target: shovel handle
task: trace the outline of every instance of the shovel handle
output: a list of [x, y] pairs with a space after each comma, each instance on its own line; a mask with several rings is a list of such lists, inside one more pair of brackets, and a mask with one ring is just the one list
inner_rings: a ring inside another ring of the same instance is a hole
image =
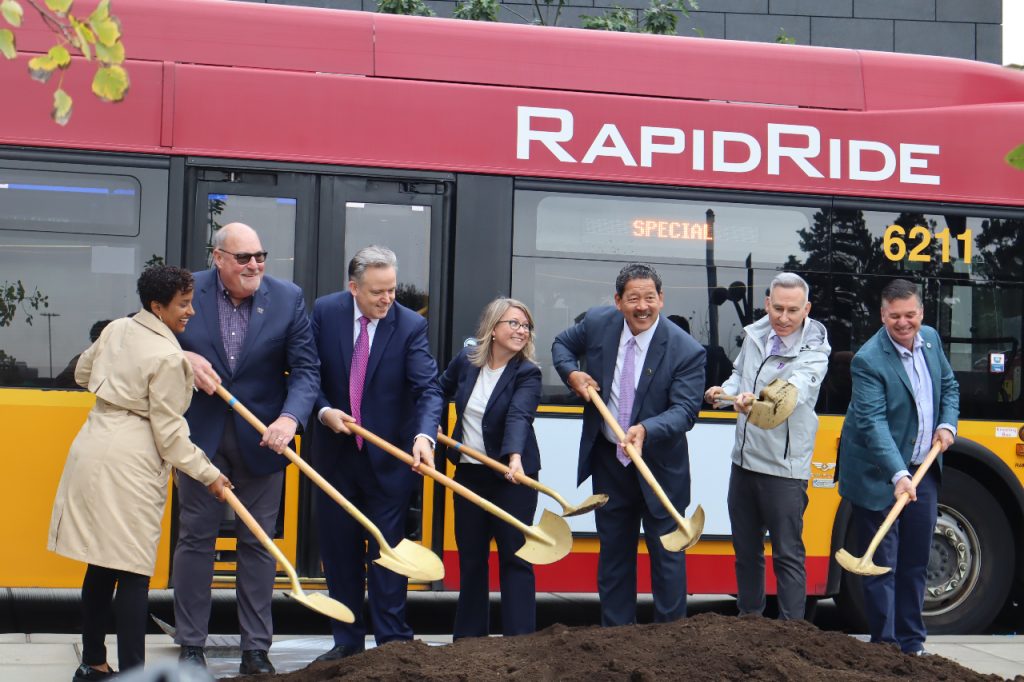
[[[627, 444], [624, 449], [634, 465], [657, 496], [663, 505], [680, 527], [684, 526], [685, 520], [668, 498], [663, 489], [632, 444]], [[617, 420], [611, 413], [600, 396], [592, 385], [588, 385], [588, 392], [591, 400], [620, 442], [625, 441], [626, 435]]]
[[[872, 539], [864, 555], [868, 558], [872, 557], [878, 546], [910, 499], [909, 493], [904, 492], [899, 496], [885, 519]], [[912, 478], [912, 484], [916, 487], [924, 477], [941, 450], [941, 444], [937, 441], [931, 448]]]
[[[714, 401], [717, 402], [739, 402], [741, 397], [731, 395], [723, 394], [715, 396]], [[744, 404], [755, 402], [751, 400], [743, 401], [743, 405]]]
[[302, 591], [295, 569], [282, 552], [262, 528], [257, 521], [231, 490], [225, 487], [223, 494], [225, 500], [231, 506], [235, 513], [243, 522], [260, 542], [275, 558], [288, 574], [294, 589], [298, 592]]
[[[286, 447], [282, 454], [294, 464], [319, 487], [372, 535], [380, 548], [388, 545], [381, 532], [371, 520], [363, 514], [309, 464], [305, 461], [290, 447]], [[266, 433], [267, 427], [258, 418], [220, 384], [214, 389], [218, 396], [225, 400], [228, 404], [232, 408], [261, 434]]]
[[[524, 534], [535, 540], [547, 543], [549, 539], [536, 533], [533, 528], [523, 523], [504, 510], [434, 468], [422, 463], [417, 471], [426, 475], [511, 525]], [[401, 449], [354, 422], [346, 422], [346, 425], [353, 434], [359, 436], [411, 466], [415, 461], [413, 457]]]
[[[494, 470], [504, 474], [509, 472], [510, 468], [506, 465], [469, 446], [459, 442], [439, 431], [437, 435], [438, 442], [455, 449], [461, 454], [465, 454]], [[517, 471], [514, 475], [515, 480], [554, 499], [565, 508], [571, 506], [558, 493], [530, 477]]]

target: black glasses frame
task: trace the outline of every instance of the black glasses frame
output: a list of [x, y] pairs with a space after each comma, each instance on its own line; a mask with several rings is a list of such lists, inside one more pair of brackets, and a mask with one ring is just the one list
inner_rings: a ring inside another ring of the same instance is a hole
[[534, 326], [529, 323], [522, 323], [517, 320], [511, 319], [504, 320], [499, 320], [498, 323], [506, 323], [513, 332], [521, 328], [525, 330], [528, 334], [534, 332]]
[[262, 251], [251, 253], [244, 252], [238, 253], [231, 252], [222, 248], [216, 247], [216, 249], [222, 252], [233, 256], [237, 264], [242, 265], [248, 264], [251, 259], [255, 258], [257, 263], [264, 263], [268, 255], [268, 251]]

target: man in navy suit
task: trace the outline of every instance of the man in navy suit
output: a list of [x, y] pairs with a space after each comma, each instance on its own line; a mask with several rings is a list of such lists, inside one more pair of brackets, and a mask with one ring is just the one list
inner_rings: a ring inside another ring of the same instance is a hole
[[[435, 363], [428, 346], [426, 319], [395, 301], [397, 260], [392, 250], [371, 245], [359, 251], [350, 261], [348, 291], [323, 296], [314, 303], [312, 327], [321, 362], [321, 389], [313, 422], [313, 464], [318, 471], [375, 523], [390, 546], [404, 538], [406, 518], [414, 490], [423, 480], [414, 472], [421, 466], [433, 467], [433, 447], [444, 404]], [[405, 617], [407, 578], [368, 562], [380, 553], [374, 540], [368, 538], [363, 528], [319, 489], [316, 497], [321, 555], [330, 596], [352, 607], [357, 618], [352, 625], [331, 621], [335, 646], [316, 660], [334, 660], [362, 652], [367, 628], [361, 608], [366, 584], [370, 617], [377, 644], [413, 638]], [[345, 422], [354, 421], [405, 451], [411, 451], [416, 464], [411, 468], [378, 447], [352, 436]]]
[[839, 494], [853, 504], [852, 521], [859, 537], [858, 555], [863, 553], [900, 494], [909, 493], [910, 501], [874, 553], [873, 562], [880, 566], [895, 567], [884, 575], [862, 577], [865, 607], [872, 642], [897, 643], [904, 653], [922, 655], [926, 633], [922, 615], [928, 560], [937, 514], [937, 500], [941, 477], [941, 454], [916, 487], [911, 477], [936, 442], [944, 452], [954, 441], [959, 410], [958, 384], [945, 356], [937, 330], [922, 325], [923, 307], [916, 285], [905, 280], [894, 280], [883, 289], [881, 311], [883, 327], [859, 349], [852, 362], [852, 397], [841, 435], [839, 462]]
[[[279, 454], [292, 442], [299, 422], [309, 415], [319, 388], [318, 363], [302, 292], [295, 284], [264, 275], [266, 255], [256, 231], [241, 223], [230, 223], [214, 233], [213, 269], [195, 274], [194, 320], [178, 338], [194, 370], [198, 392], [186, 414], [192, 439], [233, 482], [236, 495], [270, 536], [274, 535], [288, 460]], [[174, 601], [176, 628], [175, 641], [182, 646], [180, 659], [205, 665], [204, 647], [208, 632], [215, 542], [225, 508], [209, 495], [204, 486], [186, 476], [178, 476], [179, 532], [173, 560]], [[240, 520], [237, 524], [237, 599], [242, 651], [241, 674], [275, 672], [267, 656], [272, 640], [271, 600], [277, 563]], [[221, 382], [269, 428], [260, 435], [212, 392]]]
[[[623, 268], [616, 279], [615, 307], [590, 308], [581, 322], [557, 335], [552, 347], [553, 364], [561, 377], [572, 390], [589, 402], [588, 385], [600, 391], [612, 414], [620, 414], [627, 443], [635, 446], [674, 506], [682, 513], [690, 502], [690, 481], [686, 433], [693, 427], [699, 412], [705, 385], [705, 350], [688, 333], [659, 317], [664, 304], [661, 278], [650, 265], [630, 264]], [[618, 446], [616, 438], [592, 403], [585, 407], [578, 467], [578, 484], [593, 475], [593, 492], [609, 494], [609, 502], [595, 512], [599, 540], [598, 586], [604, 627], [636, 622], [637, 546], [642, 521], [650, 560], [656, 622], [668, 622], [686, 616], [686, 586], [685, 553], [667, 551], [658, 539], [678, 526]], [[584, 358], [586, 370], [580, 371], [579, 358]], [[622, 382], [622, 377], [632, 375], [632, 382]], [[633, 408], [619, 410], [631, 400]]]

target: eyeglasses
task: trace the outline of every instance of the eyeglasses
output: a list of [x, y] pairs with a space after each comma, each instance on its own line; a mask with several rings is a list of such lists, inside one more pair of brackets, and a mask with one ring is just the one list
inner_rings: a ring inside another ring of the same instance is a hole
[[262, 251], [251, 253], [244, 252], [240, 253], [231, 252], [221, 248], [216, 249], [233, 257], [238, 265], [247, 265], [251, 259], [255, 258], [256, 263], [264, 263], [267, 257], [268, 253], [267, 251]]
[[503, 323], [507, 324], [512, 331], [516, 331], [522, 329], [528, 333], [532, 332], [533, 328], [533, 325], [526, 323], [522, 323], [517, 320], [513, 319], [506, 320], [499, 320], [498, 323]]

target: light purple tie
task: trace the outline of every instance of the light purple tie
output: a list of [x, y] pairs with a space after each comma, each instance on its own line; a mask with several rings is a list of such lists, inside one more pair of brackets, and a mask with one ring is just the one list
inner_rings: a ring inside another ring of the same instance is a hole
[[[631, 337], [626, 343], [622, 369], [619, 380], [618, 411], [618, 421], [624, 432], [630, 428], [632, 411], [635, 395], [635, 350], [637, 346], [635, 338]], [[616, 455], [622, 466], [628, 466], [631, 462], [630, 458], [621, 446], [617, 446]]]
[[781, 337], [776, 334], [773, 337], [772, 343], [770, 351], [770, 355], [779, 355], [782, 349], [782, 344]]
[[[355, 343], [352, 358], [349, 387], [351, 414], [357, 424], [362, 425], [361, 414], [361, 404], [369, 354], [369, 338], [368, 329], [369, 319], [365, 316], [360, 316], [358, 320], [360, 324], [360, 331]], [[363, 437], [356, 436], [357, 447], [362, 450], [363, 442]]]

